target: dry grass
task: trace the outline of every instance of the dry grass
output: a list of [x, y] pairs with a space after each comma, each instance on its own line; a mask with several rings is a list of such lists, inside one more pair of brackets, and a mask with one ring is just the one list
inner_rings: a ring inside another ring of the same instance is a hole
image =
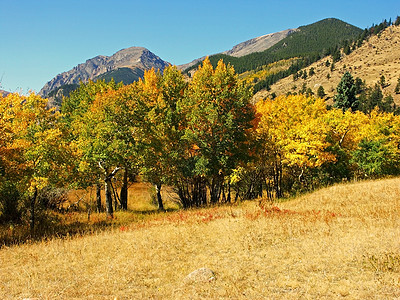
[[[266, 99], [270, 94], [275, 93], [279, 96], [288, 92], [298, 92], [304, 83], [316, 93], [319, 86], [322, 85], [328, 98], [332, 98], [336, 92], [336, 88], [345, 71], [349, 71], [354, 78], [359, 77], [366, 82], [367, 86], [374, 86], [379, 80], [382, 75], [385, 76], [386, 80], [390, 85], [383, 90], [384, 95], [391, 94], [394, 98], [395, 104], [400, 104], [400, 96], [394, 93], [398, 78], [400, 77], [400, 53], [399, 49], [400, 43], [400, 26], [391, 26], [385, 30], [378, 36], [373, 36], [360, 47], [349, 55], [342, 58], [339, 62], [335, 63], [335, 70], [331, 72], [329, 67], [324, 66], [327, 59], [332, 62], [331, 58], [324, 58], [314, 63], [305, 69], [308, 71], [313, 66], [316, 74], [306, 79], [299, 79], [293, 82], [293, 76], [289, 76], [272, 85], [270, 91], [261, 91], [255, 95], [255, 100]], [[292, 88], [296, 85], [296, 89]], [[329, 79], [326, 77], [330, 75]]]
[[[154, 215], [151, 219], [117, 227], [112, 230], [78, 238], [57, 239], [45, 242], [2, 248], [0, 252], [0, 299], [21, 299], [27, 297], [42, 299], [287, 299], [332, 299], [345, 297], [349, 299], [393, 299], [400, 296], [400, 178], [387, 180], [340, 185], [320, 190], [291, 201], [272, 205], [247, 202], [231, 207], [220, 207]], [[215, 271], [217, 279], [209, 283], [195, 284], [185, 284], [184, 279], [187, 274], [200, 267], [207, 267]]]

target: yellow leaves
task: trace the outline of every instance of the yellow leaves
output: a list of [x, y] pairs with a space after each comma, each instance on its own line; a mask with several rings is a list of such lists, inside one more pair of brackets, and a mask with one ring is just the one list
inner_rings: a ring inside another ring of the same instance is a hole
[[272, 101], [270, 100], [261, 101], [256, 104], [256, 109], [260, 116], [260, 121], [258, 125], [257, 132], [261, 139], [268, 144], [268, 148], [273, 148], [276, 152], [280, 154], [283, 163], [289, 166], [294, 165], [301, 167], [317, 167], [327, 161], [334, 161], [335, 157], [326, 151], [327, 147], [330, 145], [326, 138], [329, 130], [328, 124], [324, 121], [324, 117], [327, 113], [326, 107], [323, 100], [299, 95], [287, 97], [281, 96]]
[[26, 96], [16, 94], [10, 94], [0, 102], [0, 140], [1, 138], [0, 150], [2, 163], [5, 167], [6, 176], [17, 177], [24, 181], [28, 190], [31, 191], [43, 188], [48, 182], [48, 176], [50, 171], [58, 168], [53, 162], [59, 153], [63, 152], [65, 144], [62, 141], [62, 132], [58, 127], [57, 122], [60, 114], [53, 110], [47, 109], [47, 100], [33, 93]]
[[30, 181], [28, 189], [29, 194], [30, 193], [34, 193], [35, 190], [40, 190], [44, 188], [48, 185], [49, 181], [47, 177], [34, 176]]

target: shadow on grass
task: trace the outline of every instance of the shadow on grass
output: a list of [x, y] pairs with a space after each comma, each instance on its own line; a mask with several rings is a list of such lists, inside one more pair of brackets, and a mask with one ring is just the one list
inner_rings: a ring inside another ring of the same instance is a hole
[[34, 234], [31, 236], [29, 224], [27, 222], [23, 224], [8, 224], [0, 225], [0, 247], [16, 245], [60, 238], [59, 239], [89, 235], [131, 224], [145, 221], [161, 214], [174, 212], [178, 209], [169, 209], [161, 211], [157, 209], [139, 211], [138, 210], [118, 211], [114, 213], [114, 218], [107, 218], [105, 213], [97, 213], [91, 214], [89, 218], [86, 212], [77, 212], [62, 214], [52, 212], [48, 212], [38, 218]]

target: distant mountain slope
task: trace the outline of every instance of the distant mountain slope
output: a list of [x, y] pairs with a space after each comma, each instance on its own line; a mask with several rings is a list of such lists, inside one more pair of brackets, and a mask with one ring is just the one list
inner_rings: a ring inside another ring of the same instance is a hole
[[298, 92], [302, 88], [304, 84], [316, 94], [318, 87], [323, 86], [327, 99], [332, 98], [336, 92], [336, 88], [345, 71], [349, 71], [354, 77], [360, 77], [368, 86], [372, 86], [379, 81], [380, 77], [384, 76], [387, 83], [383, 90], [384, 95], [393, 94], [395, 103], [400, 104], [400, 95], [394, 92], [399, 77], [400, 79], [400, 53], [399, 49], [400, 43], [400, 26], [390, 26], [378, 35], [372, 36], [359, 47], [348, 55], [342, 54], [342, 59], [335, 63], [333, 71], [330, 65], [326, 64], [327, 61], [332, 62], [332, 57], [326, 57], [316, 62], [304, 69], [309, 73], [310, 68], [314, 68], [315, 74], [304, 79], [299, 77], [295, 82], [292, 75], [282, 79], [270, 87], [271, 91], [261, 91], [254, 96], [256, 100], [269, 97], [273, 93], [280, 95], [290, 92]]
[[295, 32], [299, 29], [288, 29], [283, 31], [282, 31], [265, 35], [255, 38], [249, 40], [241, 43], [233, 47], [231, 50], [223, 52], [222, 54], [226, 54], [231, 56], [238, 57], [244, 56], [256, 52], [261, 52], [266, 50], [273, 46], [286, 37]]
[[[297, 30], [298, 29], [288, 29], [283, 31], [268, 34], [245, 41], [234, 46], [231, 50], [225, 51], [219, 54], [224, 54], [235, 57], [239, 57], [247, 55], [256, 52], [260, 52], [264, 51], [268, 49]], [[182, 70], [185, 70], [198, 63], [204, 60], [206, 56], [196, 59], [189, 63], [180, 65], [177, 67]]]
[[9, 93], [9, 92], [2, 90], [0, 90], [0, 94], [1, 96], [6, 97]]
[[[306, 57], [310, 59], [323, 55], [331, 48], [335, 47], [343, 41], [347, 40], [355, 39], [362, 33], [361, 29], [337, 19], [330, 18], [305, 26], [301, 26], [297, 30], [280, 41], [268, 49], [262, 52], [257, 52], [247, 55], [239, 57], [235, 57], [224, 54], [218, 54], [210, 57], [210, 61], [215, 65], [221, 58], [226, 63], [232, 64], [237, 72], [241, 73], [259, 68], [282, 59], [287, 59], [295, 57]], [[188, 72], [197, 68], [199, 63], [185, 70]]]
[[143, 77], [144, 73], [144, 70], [140, 68], [131, 68], [125, 67], [123, 68], [119, 68], [102, 74], [95, 78], [95, 80], [104, 80], [107, 82], [111, 81], [112, 79], [116, 82], [122, 82], [126, 85], [138, 80], [138, 79]]
[[[86, 82], [90, 79], [98, 78], [103, 75], [108, 78], [110, 76], [104, 74], [109, 72], [113, 72], [119, 76], [123, 74], [127, 75], [129, 73], [130, 78], [131, 78], [142, 73], [146, 70], [153, 68], [162, 70], [169, 64], [145, 48], [141, 47], [132, 47], [121, 50], [109, 57], [107, 56], [97, 56], [88, 60], [84, 63], [80, 64], [69, 71], [59, 74], [50, 81], [46, 83], [39, 93], [41, 96], [46, 97], [53, 91], [65, 85], [79, 84], [80, 81]], [[118, 69], [122, 69], [122, 71], [117, 71]], [[128, 68], [132, 71], [127, 71]]]

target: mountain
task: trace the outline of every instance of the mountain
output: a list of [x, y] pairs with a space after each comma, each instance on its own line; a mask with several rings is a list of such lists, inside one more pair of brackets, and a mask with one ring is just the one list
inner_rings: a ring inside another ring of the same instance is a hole
[[[106, 79], [113, 77], [118, 83], [118, 78], [125, 83], [130, 83], [142, 76], [145, 70], [148, 70], [152, 68], [163, 70], [169, 63], [163, 60], [145, 48], [141, 47], [133, 47], [121, 50], [111, 56], [104, 56], [100, 55], [88, 60], [84, 63], [80, 64], [69, 71], [61, 73], [45, 84], [39, 93], [42, 97], [48, 97], [50, 93], [66, 85], [76, 85], [80, 83], [80, 81], [85, 82], [99, 78]], [[130, 82], [126, 81], [133, 80]]]
[[247, 41], [241, 43], [235, 46], [230, 50], [221, 53], [231, 56], [238, 57], [247, 55], [256, 52], [262, 52], [268, 49], [276, 44], [294, 32], [298, 31], [298, 29], [289, 29], [282, 31], [265, 35], [251, 39]]
[[[274, 45], [294, 32], [295, 32], [299, 29], [288, 29], [283, 31], [268, 34], [245, 41], [236, 45], [230, 50], [225, 51], [219, 54], [224, 54], [235, 57], [239, 57], [247, 55], [256, 52], [260, 52], [264, 51], [268, 49]], [[177, 67], [181, 70], [185, 70], [203, 61], [206, 56], [196, 59], [189, 63], [180, 65]]]
[[[333, 18], [328, 18], [306, 26], [302, 26], [266, 50], [238, 57], [232, 56], [225, 54], [219, 54], [210, 56], [210, 61], [215, 66], [219, 60], [223, 59], [225, 63], [229, 63], [234, 66], [236, 72], [241, 73], [258, 69], [271, 63], [284, 59], [288, 59], [296, 57], [306, 58], [308, 63], [311, 60], [315, 61], [319, 56], [323, 56], [332, 49], [335, 48], [344, 41], [357, 39], [362, 32], [360, 28], [354, 26], [340, 20]], [[188, 73], [193, 70], [198, 68], [199, 62], [184, 71]]]
[[310, 73], [310, 69], [313, 68], [315, 74], [306, 78], [299, 78], [294, 80], [293, 76], [289, 76], [280, 80], [274, 84], [270, 86], [270, 91], [261, 91], [255, 95], [255, 100], [266, 98], [272, 94], [279, 95], [298, 92], [302, 89], [304, 85], [312, 90], [316, 95], [318, 87], [322, 86], [326, 94], [326, 99], [332, 99], [336, 92], [336, 88], [345, 71], [349, 71], [354, 78], [358, 77], [365, 82], [367, 86], [373, 86], [380, 81], [381, 76], [385, 77], [386, 84], [383, 88], [383, 95], [392, 95], [396, 104], [400, 104], [400, 94], [395, 94], [395, 88], [400, 77], [400, 51], [398, 51], [400, 43], [400, 26], [390, 26], [377, 35], [371, 36], [368, 40], [364, 41], [360, 47], [356, 49], [348, 55], [342, 54], [342, 58], [334, 64], [334, 69], [331, 68], [332, 58], [329, 56], [317, 61], [300, 71]]
[[2, 90], [0, 90], [0, 95], [4, 97], [5, 97], [9, 94], [11, 94], [9, 92]]

